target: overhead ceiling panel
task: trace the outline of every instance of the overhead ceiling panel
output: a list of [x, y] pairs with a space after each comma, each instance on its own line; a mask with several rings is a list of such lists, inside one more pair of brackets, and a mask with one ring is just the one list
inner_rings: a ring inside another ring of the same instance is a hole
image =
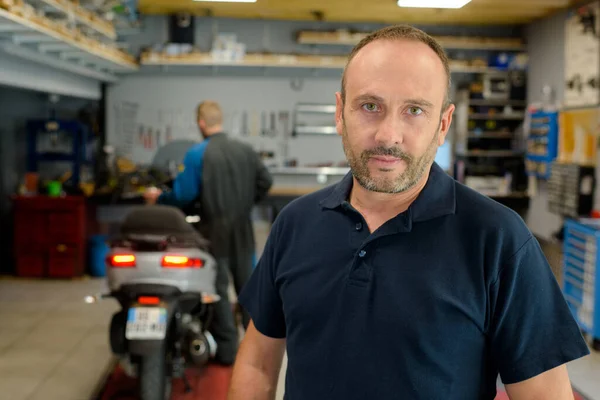
[[255, 3], [231, 3], [205, 2], [189, 0], [139, 0], [139, 11], [144, 14], [167, 14], [179, 12], [189, 12], [199, 15], [212, 15], [218, 17], [262, 19], [305, 20], [313, 20], [320, 17], [325, 21], [348, 22], [403, 23], [426, 24], [464, 24], [468, 25], [513, 24], [527, 23], [580, 2], [576, 0], [473, 0], [461, 9], [441, 9], [399, 8], [394, 0], [259, 0]]

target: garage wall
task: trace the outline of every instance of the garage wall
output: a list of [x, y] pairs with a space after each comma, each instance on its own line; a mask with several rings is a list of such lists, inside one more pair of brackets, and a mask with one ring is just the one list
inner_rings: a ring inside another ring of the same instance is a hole
[[[195, 107], [202, 100], [215, 99], [223, 105], [226, 115], [225, 129], [231, 131], [236, 117], [244, 111], [257, 114], [258, 122], [262, 111], [287, 111], [292, 113], [296, 103], [306, 102], [335, 104], [335, 94], [340, 84], [340, 71], [296, 71], [292, 73], [278, 69], [263, 69], [178, 67], [174, 68], [145, 68], [138, 74], [123, 78], [119, 83], [110, 86], [107, 95], [108, 100], [107, 119], [107, 142], [124, 148], [126, 140], [122, 130], [124, 109], [137, 109], [135, 121], [138, 126], [151, 127], [154, 133], [158, 128], [164, 135], [165, 119], [177, 119], [181, 121], [173, 129], [173, 138], [199, 138], [193, 119]], [[350, 48], [346, 46], [313, 46], [296, 44], [295, 39], [297, 31], [307, 29], [334, 30], [342, 27], [361, 31], [374, 30], [384, 25], [368, 24], [342, 24], [313, 22], [267, 21], [201, 18], [196, 18], [196, 44], [202, 51], [210, 51], [214, 32], [235, 33], [240, 41], [246, 44], [247, 52], [347, 54]], [[339, 137], [306, 136], [292, 139], [289, 156], [297, 159], [300, 164], [328, 161], [333, 162], [344, 161], [344, 156]], [[144, 19], [144, 27], [139, 35], [129, 37], [130, 50], [135, 51], [168, 41], [168, 29], [167, 18], [155, 16]], [[447, 35], [460, 34], [498, 36], [521, 36], [521, 29], [516, 27], [470, 27], [422, 26], [426, 31], [435, 35]], [[155, 149], [144, 149], [134, 137], [133, 159], [137, 162], [147, 163], [151, 161]], [[253, 139], [256, 148], [275, 150], [280, 145], [273, 140]], [[456, 75], [455, 84], [473, 77]], [[456, 53], [455, 58], [470, 57], [474, 54]], [[301, 78], [291, 79], [297, 73]]]
[[[564, 97], [564, 71], [565, 65], [564, 58], [565, 48], [564, 25], [568, 16], [568, 12], [562, 12], [551, 17], [534, 23], [528, 26], [526, 30], [526, 36], [528, 44], [528, 52], [530, 61], [528, 75], [528, 102], [538, 102], [542, 100], [542, 89], [546, 84], [553, 88], [556, 102], [562, 102]], [[544, 239], [551, 239], [552, 235], [562, 227], [562, 218], [548, 211], [546, 183], [539, 180], [538, 194], [532, 199], [526, 221], [533, 233]]]

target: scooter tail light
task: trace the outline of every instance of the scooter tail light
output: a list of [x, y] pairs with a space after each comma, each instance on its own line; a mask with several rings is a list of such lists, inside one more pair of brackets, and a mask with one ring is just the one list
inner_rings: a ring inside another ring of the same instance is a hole
[[139, 297], [138, 298], [138, 303], [142, 305], [157, 305], [160, 303], [160, 299], [159, 297], [151, 296], [141, 296]]
[[116, 268], [121, 268], [136, 267], [136, 259], [135, 255], [131, 254], [115, 254], [107, 257], [107, 262], [109, 266]]
[[168, 255], [163, 257], [161, 264], [163, 268], [204, 268], [204, 260], [197, 258], [190, 258], [186, 256], [172, 255]]

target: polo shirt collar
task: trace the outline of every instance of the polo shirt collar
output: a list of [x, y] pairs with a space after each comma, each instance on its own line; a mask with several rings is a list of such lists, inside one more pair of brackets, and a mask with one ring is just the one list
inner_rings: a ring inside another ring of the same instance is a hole
[[[418, 222], [425, 221], [447, 215], [454, 214], [456, 209], [455, 188], [455, 184], [454, 179], [444, 172], [438, 164], [434, 162], [431, 167], [429, 177], [425, 186], [417, 198], [408, 209], [408, 213], [411, 217], [412, 222]], [[348, 199], [353, 185], [353, 176], [350, 171], [342, 180], [335, 185], [332, 192], [325, 198], [321, 202], [321, 206], [327, 209], [333, 209], [344, 206]]]

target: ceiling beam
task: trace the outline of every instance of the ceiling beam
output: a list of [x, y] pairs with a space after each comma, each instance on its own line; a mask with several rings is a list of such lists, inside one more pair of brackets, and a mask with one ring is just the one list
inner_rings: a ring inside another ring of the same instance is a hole
[[192, 2], [188, 0], [139, 0], [139, 10], [145, 14], [165, 14], [184, 11], [200, 16], [205, 16], [208, 9], [212, 16], [234, 18], [298, 20], [312, 21], [320, 19], [315, 16], [320, 14], [325, 21], [357, 23], [363, 22], [386, 23], [406, 22], [420, 24], [452, 24], [459, 23], [467, 25], [478, 24], [519, 24], [531, 21], [557, 10], [568, 8], [575, 0], [474, 0], [461, 9], [429, 9], [401, 8], [396, 5], [394, 0], [367, 2], [363, 0], [290, 0], [262, 0], [257, 3], [214, 3]]

